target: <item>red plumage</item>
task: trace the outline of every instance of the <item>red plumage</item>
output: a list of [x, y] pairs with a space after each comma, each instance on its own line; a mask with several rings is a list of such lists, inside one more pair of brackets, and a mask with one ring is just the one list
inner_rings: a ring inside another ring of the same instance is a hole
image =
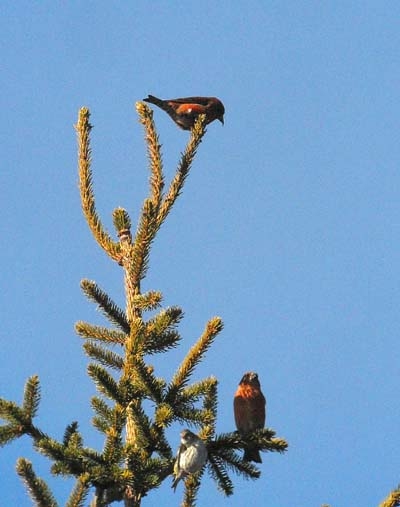
[[206, 125], [217, 119], [223, 123], [225, 110], [221, 101], [214, 97], [191, 97], [163, 100], [151, 95], [146, 98], [142, 100], [146, 102], [156, 105], [168, 113], [175, 123], [181, 128], [185, 130], [189, 130], [193, 127], [196, 120], [200, 114], [206, 114]]
[[[253, 372], [248, 372], [243, 375], [234, 397], [234, 415], [237, 428], [242, 435], [246, 435], [258, 429], [263, 429], [265, 424], [266, 410], [266, 401], [261, 389], [260, 383], [257, 374]], [[260, 454], [258, 450], [252, 446], [248, 446], [245, 450], [243, 459], [246, 461], [253, 461], [258, 463], [262, 462]]]

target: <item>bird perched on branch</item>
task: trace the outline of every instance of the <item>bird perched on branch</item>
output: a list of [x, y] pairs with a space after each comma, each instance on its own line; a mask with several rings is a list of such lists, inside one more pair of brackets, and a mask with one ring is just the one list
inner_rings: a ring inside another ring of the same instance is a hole
[[178, 450], [174, 468], [174, 473], [175, 477], [172, 486], [175, 492], [177, 484], [180, 480], [190, 474], [200, 471], [207, 460], [207, 449], [205, 444], [202, 439], [188, 429], [186, 429], [181, 432], [181, 443]]
[[[264, 429], [266, 410], [266, 401], [261, 389], [257, 373], [253, 372], [248, 372], [243, 375], [234, 397], [234, 415], [237, 428], [240, 434], [245, 436], [258, 429]], [[253, 446], [249, 446], [245, 449], [243, 457], [244, 461], [253, 461], [258, 463], [262, 462], [258, 449]]]
[[224, 125], [224, 116], [225, 110], [221, 101], [214, 97], [192, 97], [163, 100], [151, 95], [144, 99], [144, 101], [155, 105], [166, 111], [176, 124], [181, 128], [185, 130], [190, 130], [194, 125], [197, 118], [200, 114], [206, 114], [206, 125], [217, 119]]

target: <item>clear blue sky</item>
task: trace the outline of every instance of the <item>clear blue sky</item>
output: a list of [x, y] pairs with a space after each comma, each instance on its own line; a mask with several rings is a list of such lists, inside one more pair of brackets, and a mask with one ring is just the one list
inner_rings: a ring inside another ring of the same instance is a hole
[[[166, 98], [190, 95], [216, 95], [226, 107], [225, 126], [211, 124], [182, 196], [156, 240], [144, 289], [162, 290], [166, 305], [180, 305], [185, 311], [182, 346], [153, 361], [160, 375], [169, 377], [210, 317], [220, 314], [226, 327], [196, 372], [195, 379], [214, 374], [220, 379], [219, 432], [233, 430], [232, 397], [243, 371], [257, 370], [268, 402], [267, 424], [290, 443], [287, 455], [264, 454], [261, 480], [250, 483], [235, 477], [235, 496], [225, 499], [209, 479], [204, 481], [198, 505], [283, 507], [318, 506], [325, 502], [335, 507], [375, 506], [400, 482], [399, 331], [399, 293], [400, 183], [399, 160], [400, 5], [398, 1], [262, 1], [138, 2], [3, 2], [1, 18], [1, 211], [0, 288], [2, 365], [0, 371], [0, 396], [20, 401], [26, 377], [38, 373], [43, 390], [39, 422], [51, 435], [61, 439], [66, 424], [78, 419], [88, 445], [99, 446], [102, 441], [90, 424], [89, 400], [96, 390], [86, 375], [87, 360], [72, 326], [78, 320], [106, 323], [78, 289], [81, 278], [95, 279], [119, 304], [124, 305], [122, 273], [95, 244], [81, 213], [77, 184], [75, 123], [79, 107], [86, 105], [91, 109], [93, 128], [93, 171], [98, 210], [110, 231], [112, 209], [123, 205], [134, 219], [146, 194], [148, 174], [143, 134], [132, 105], [150, 93]], [[13, 469], [18, 455], [31, 458], [38, 473], [48, 478], [48, 461], [34, 454], [26, 438], [0, 451], [0, 470], [3, 505], [32, 505]], [[176, 128], [164, 112], [157, 109], [155, 117], [163, 145], [166, 176], [171, 177], [189, 134]], [[181, 490], [174, 497], [169, 481], [143, 501], [144, 506], [179, 505]], [[51, 477], [49, 481], [62, 506], [71, 482]], [[170, 436], [178, 443], [178, 428]]]

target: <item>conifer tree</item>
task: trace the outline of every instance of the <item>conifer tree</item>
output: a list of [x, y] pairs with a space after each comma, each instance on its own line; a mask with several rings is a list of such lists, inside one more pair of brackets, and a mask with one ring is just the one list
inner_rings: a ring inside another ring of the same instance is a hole
[[[91, 507], [105, 507], [114, 502], [123, 502], [126, 507], [139, 507], [143, 498], [168, 479], [168, 489], [174, 465], [174, 453], [166, 435], [166, 428], [185, 426], [194, 428], [207, 445], [208, 459], [202, 470], [186, 477], [182, 507], [194, 506], [203, 474], [208, 472], [225, 495], [233, 494], [231, 471], [247, 479], [258, 479], [261, 471], [253, 464], [243, 460], [241, 451], [250, 444], [262, 451], [283, 452], [288, 448], [285, 440], [276, 437], [273, 430], [266, 428], [243, 437], [235, 431], [221, 434], [216, 433], [217, 413], [217, 379], [213, 376], [191, 383], [191, 376], [223, 326], [219, 316], [209, 320], [199, 338], [192, 346], [170, 380], [161, 378], [148, 363], [149, 356], [166, 352], [179, 344], [180, 338], [177, 327], [183, 316], [182, 309], [176, 306], [162, 308], [162, 293], [155, 291], [141, 292], [141, 283], [148, 268], [150, 249], [157, 232], [180, 194], [199, 145], [205, 133], [205, 118], [200, 116], [191, 132], [190, 139], [182, 155], [175, 175], [166, 192], [159, 139], [153, 121], [151, 108], [142, 103], [137, 103], [137, 110], [145, 131], [150, 170], [149, 194], [143, 204], [136, 232], [132, 235], [130, 218], [126, 210], [117, 207], [112, 214], [118, 240], [114, 240], [105, 229], [96, 210], [92, 183], [89, 111], [86, 107], [80, 110], [76, 128], [78, 136], [80, 189], [83, 212], [93, 236], [109, 257], [120, 265], [124, 273], [126, 309], [119, 308], [105, 291], [92, 281], [82, 280], [81, 287], [86, 296], [95, 303], [112, 327], [104, 327], [82, 322], [76, 324], [76, 333], [84, 339], [84, 352], [93, 360], [87, 370], [99, 393], [90, 400], [94, 413], [93, 426], [105, 436], [103, 448], [100, 452], [85, 446], [77, 422], [68, 423], [61, 441], [53, 438], [35, 424], [40, 398], [40, 383], [36, 375], [28, 379], [21, 404], [0, 398], [0, 416], [5, 422], [0, 428], [0, 446], [24, 435], [31, 437], [35, 450], [52, 461], [51, 474], [75, 478], [75, 483], [65, 507], [83, 507], [89, 501]], [[28, 459], [20, 458], [16, 467], [36, 507], [55, 507], [59, 505], [44, 480], [38, 477]], [[396, 489], [380, 507], [400, 506], [400, 491]], [[155, 409], [149, 412], [142, 403], [150, 399]], [[146, 312], [152, 312], [150, 317], [145, 318]]]
[[[113, 327], [103, 327], [83, 322], [76, 323], [76, 333], [84, 339], [83, 350], [93, 360], [87, 370], [101, 396], [92, 397], [91, 404], [95, 414], [91, 423], [104, 435], [104, 446], [100, 452], [86, 447], [76, 421], [68, 424], [61, 442], [48, 435], [34, 424], [40, 398], [39, 378], [35, 375], [27, 381], [22, 405], [4, 400], [0, 401], [0, 416], [8, 422], [0, 431], [1, 445], [23, 435], [30, 435], [36, 450], [52, 460], [51, 473], [73, 477], [77, 480], [66, 507], [82, 507], [89, 492], [93, 492], [91, 507], [104, 507], [116, 501], [123, 501], [126, 507], [138, 507], [145, 496], [173, 473], [174, 454], [166, 435], [166, 429], [176, 423], [194, 428], [207, 445], [208, 459], [203, 470], [186, 478], [182, 506], [194, 506], [204, 469], [208, 471], [225, 494], [232, 495], [233, 487], [230, 471], [251, 479], [259, 478], [260, 472], [256, 466], [242, 460], [238, 453], [250, 442], [261, 450], [284, 452], [288, 444], [270, 429], [260, 430], [244, 438], [236, 432], [216, 434], [217, 400], [217, 379], [212, 376], [190, 384], [191, 375], [224, 326], [218, 316], [209, 320], [199, 338], [192, 346], [170, 380], [160, 378], [146, 360], [150, 355], [169, 352], [181, 339], [176, 327], [184, 315], [182, 309], [176, 306], [161, 308], [162, 294], [156, 291], [141, 292], [141, 283], [147, 272], [151, 245], [157, 233], [180, 194], [199, 145], [205, 133], [205, 117], [200, 117], [191, 132], [191, 137], [182, 155], [175, 175], [166, 192], [161, 155], [161, 148], [150, 108], [142, 103], [136, 103], [140, 121], [144, 125], [150, 170], [149, 196], [144, 200], [136, 232], [132, 235], [130, 218], [126, 210], [117, 207], [112, 214], [118, 240], [114, 240], [105, 229], [96, 210], [92, 183], [89, 111], [86, 107], [80, 110], [76, 128], [78, 136], [80, 190], [83, 212], [93, 236], [109, 257], [120, 265], [124, 273], [126, 308], [122, 310], [94, 281], [82, 280], [81, 287], [86, 296], [97, 305]], [[20, 457], [16, 468], [37, 507], [54, 507], [58, 505], [44, 480], [37, 477], [30, 462]], [[144, 400], [152, 400], [155, 410], [149, 414], [143, 407]], [[150, 310], [153, 314], [147, 319], [143, 316]]]

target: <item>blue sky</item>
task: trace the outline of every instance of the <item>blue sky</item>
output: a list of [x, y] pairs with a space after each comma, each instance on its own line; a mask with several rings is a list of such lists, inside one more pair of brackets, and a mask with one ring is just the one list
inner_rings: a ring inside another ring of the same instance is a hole
[[[264, 454], [261, 479], [251, 483], [235, 477], [235, 495], [227, 500], [207, 478], [200, 492], [199, 505], [318, 506], [325, 502], [334, 507], [376, 505], [400, 482], [399, 400], [399, 288], [400, 188], [399, 159], [400, 3], [392, 1], [260, 1], [140, 2], [9, 2], [2, 4], [1, 28], [1, 216], [0, 285], [2, 366], [0, 370], [0, 396], [20, 401], [26, 377], [38, 373], [43, 395], [38, 419], [44, 430], [61, 439], [66, 424], [78, 419], [88, 445], [101, 446], [101, 439], [91, 426], [89, 400], [96, 390], [86, 374], [87, 361], [73, 327], [77, 320], [106, 323], [78, 289], [81, 278], [95, 279], [119, 304], [124, 305], [122, 273], [95, 244], [81, 213], [77, 184], [75, 122], [81, 105], [91, 109], [94, 182], [98, 209], [107, 227], [112, 230], [111, 211], [118, 206], [126, 207], [134, 221], [147, 190], [148, 171], [143, 136], [133, 104], [150, 93], [166, 98], [194, 95], [216, 95], [226, 104], [225, 126], [210, 124], [183, 194], [155, 241], [144, 289], [162, 290], [165, 304], [183, 307], [182, 346], [153, 361], [159, 374], [169, 378], [210, 317], [220, 315], [226, 326], [194, 376], [195, 380], [214, 373], [220, 379], [218, 431], [233, 430], [232, 396], [245, 370], [257, 370], [268, 402], [267, 425], [289, 441], [287, 455]], [[37, 472], [48, 479], [48, 461], [32, 452], [28, 439], [0, 450], [0, 469], [4, 505], [32, 505], [14, 471], [15, 460], [22, 455], [32, 459]], [[176, 128], [163, 111], [154, 111], [163, 147], [166, 177], [171, 178], [189, 134]], [[174, 496], [168, 482], [144, 501], [142, 505], [179, 505], [181, 490]], [[71, 484], [58, 478], [48, 480], [62, 506]], [[178, 427], [170, 438], [178, 444]]]

